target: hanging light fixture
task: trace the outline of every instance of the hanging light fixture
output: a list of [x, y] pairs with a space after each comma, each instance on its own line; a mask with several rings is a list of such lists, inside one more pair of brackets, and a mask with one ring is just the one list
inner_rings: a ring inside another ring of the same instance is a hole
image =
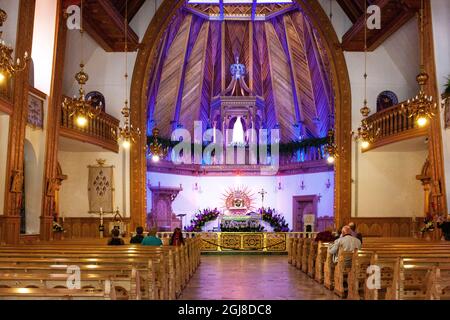
[[[13, 76], [15, 73], [24, 71], [30, 58], [27, 51], [24, 54], [23, 59], [17, 58], [16, 62], [12, 56], [14, 49], [4, 41], [2, 37], [3, 33], [4, 32], [0, 31], [0, 83], [4, 81], [8, 77]], [[3, 27], [4, 22], [6, 22], [7, 18], [7, 14], [4, 10], [0, 9], [0, 27]]]
[[433, 97], [425, 94], [425, 86], [429, 79], [429, 75], [426, 73], [424, 63], [424, 33], [424, 2], [425, 1], [421, 0], [421, 7], [419, 16], [420, 22], [420, 72], [416, 79], [416, 80], [419, 85], [419, 92], [414, 98], [410, 99], [406, 102], [406, 105], [402, 104], [402, 109], [409, 111], [409, 118], [414, 118], [416, 124], [420, 127], [425, 127], [431, 119], [435, 117], [437, 110], [437, 103], [433, 101]]
[[83, 38], [84, 33], [82, 20], [83, 18], [83, 0], [81, 0], [80, 35], [81, 60], [80, 67], [80, 71], [75, 74], [75, 78], [79, 86], [79, 97], [74, 96], [73, 98], [65, 98], [61, 106], [69, 112], [69, 117], [74, 119], [75, 123], [78, 127], [83, 128], [88, 125], [89, 118], [93, 119], [101, 113], [102, 109], [102, 103], [95, 106], [91, 99], [86, 100], [84, 86], [89, 79], [88, 73], [84, 72], [84, 61]]
[[139, 128], [134, 128], [130, 123], [130, 108], [128, 105], [128, 41], [128, 0], [125, 0], [125, 19], [124, 23], [125, 33], [124, 31], [125, 39], [125, 94], [125, 99], [124, 106], [121, 112], [124, 118], [124, 123], [122, 127], [119, 127], [119, 138], [124, 149], [129, 149], [132, 144], [136, 143], [137, 138], [139, 137], [141, 133]]
[[363, 118], [361, 122], [361, 126], [358, 128], [356, 133], [353, 133], [355, 137], [355, 140], [360, 142], [363, 150], [367, 149], [379, 134], [379, 130], [373, 133], [373, 126], [368, 124], [367, 119], [371, 112], [369, 105], [368, 107], [367, 90], [367, 76], [368, 78], [367, 69], [367, 58], [368, 54], [367, 41], [367, 2], [365, 1], [365, 15], [364, 38], [364, 93], [364, 98], [363, 107], [359, 110]]
[[335, 162], [338, 156], [338, 149], [336, 143], [335, 145], [334, 132], [333, 130], [329, 130], [328, 133], [328, 141], [324, 148], [325, 152], [327, 156], [327, 162], [330, 164], [336, 163]]
[[163, 146], [159, 141], [159, 129], [155, 127], [152, 131], [152, 134], [153, 140], [149, 145], [149, 155], [151, 158], [153, 162], [158, 162], [166, 156], [168, 152], [168, 148]]

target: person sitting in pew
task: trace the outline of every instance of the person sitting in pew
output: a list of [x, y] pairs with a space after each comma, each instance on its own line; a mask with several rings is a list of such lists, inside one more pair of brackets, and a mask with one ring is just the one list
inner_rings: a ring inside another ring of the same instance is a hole
[[358, 233], [356, 230], [356, 224], [353, 222], [351, 222], [347, 225], [351, 228], [352, 236], [357, 238], [361, 241], [361, 245], [363, 241], [362, 238], [363, 238], [361, 233]]
[[169, 244], [169, 245], [174, 246], [180, 246], [185, 244], [182, 232], [180, 228], [175, 228], [175, 229], [170, 239]]
[[357, 238], [352, 236], [351, 229], [348, 225], [342, 228], [342, 236], [334, 242], [330, 248], [329, 249], [329, 253], [333, 255], [333, 260], [336, 264], [339, 251], [341, 247], [345, 252], [352, 252], [356, 249], [361, 249], [361, 241]]
[[111, 236], [112, 236], [110, 240], [108, 241], [108, 245], [123, 245], [125, 244], [123, 239], [121, 238], [120, 237], [120, 230], [116, 228], [114, 228], [111, 232]]
[[156, 236], [157, 232], [157, 230], [155, 229], [151, 229], [146, 237], [142, 240], [141, 244], [145, 246], [162, 246], [163, 244], [161, 240], [161, 239]]
[[331, 226], [330, 228], [328, 228], [324, 231], [320, 232], [316, 235], [315, 242], [322, 242], [326, 243], [335, 241], [336, 237], [333, 234]]
[[446, 220], [442, 217], [439, 217], [437, 223], [437, 227], [442, 230], [442, 232], [446, 241], [450, 241], [450, 221]]
[[144, 231], [143, 227], [140, 226], [136, 228], [136, 235], [131, 238], [130, 243], [131, 244], [141, 244], [144, 238], [143, 231], [144, 233]]

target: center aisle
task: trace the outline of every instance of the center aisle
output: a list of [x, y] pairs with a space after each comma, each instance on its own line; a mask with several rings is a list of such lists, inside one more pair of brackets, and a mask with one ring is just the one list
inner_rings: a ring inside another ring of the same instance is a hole
[[183, 292], [180, 299], [185, 300], [289, 300], [330, 300], [339, 298], [299, 270], [293, 267], [287, 263], [287, 256], [265, 255], [207, 255], [201, 257], [201, 264]]

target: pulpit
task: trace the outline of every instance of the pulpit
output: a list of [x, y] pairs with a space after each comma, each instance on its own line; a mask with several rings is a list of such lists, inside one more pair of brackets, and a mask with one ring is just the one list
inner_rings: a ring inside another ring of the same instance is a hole
[[182, 222], [176, 215], [173, 211], [172, 206], [173, 201], [175, 200], [180, 191], [182, 191], [182, 188], [172, 187], [163, 187], [159, 185], [157, 186], [150, 186], [150, 190], [152, 193], [152, 209], [150, 215], [150, 219], [148, 219], [147, 224], [149, 229], [157, 227], [158, 231], [172, 231], [176, 228], [182, 228]]

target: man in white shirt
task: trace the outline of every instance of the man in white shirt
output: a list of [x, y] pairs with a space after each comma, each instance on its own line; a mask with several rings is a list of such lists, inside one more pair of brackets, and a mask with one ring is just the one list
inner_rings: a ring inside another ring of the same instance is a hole
[[352, 231], [350, 227], [345, 225], [342, 229], [342, 236], [335, 241], [329, 249], [329, 252], [334, 255], [334, 261], [337, 262], [338, 252], [340, 248], [346, 252], [352, 252], [356, 249], [361, 249], [361, 241], [357, 238], [352, 236]]

